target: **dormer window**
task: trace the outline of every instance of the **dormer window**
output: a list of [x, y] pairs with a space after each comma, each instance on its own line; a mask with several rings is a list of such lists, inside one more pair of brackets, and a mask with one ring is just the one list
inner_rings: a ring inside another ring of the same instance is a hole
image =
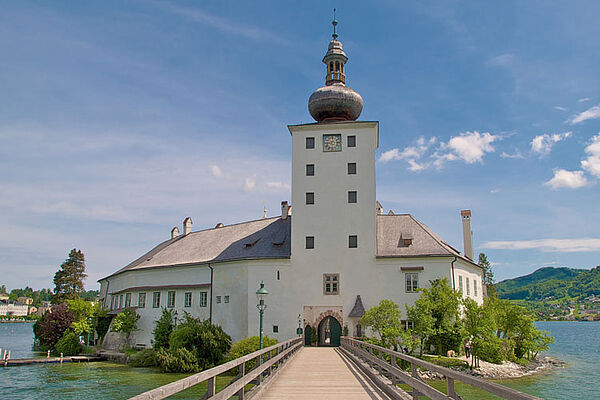
[[399, 242], [398, 247], [409, 247], [413, 242], [413, 237], [412, 233], [408, 232], [402, 232]]

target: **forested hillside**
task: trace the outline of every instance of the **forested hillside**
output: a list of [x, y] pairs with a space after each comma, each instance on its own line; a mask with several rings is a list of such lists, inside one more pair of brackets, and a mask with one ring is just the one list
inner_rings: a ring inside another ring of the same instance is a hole
[[556, 268], [549, 267], [541, 268], [528, 275], [512, 279], [505, 280], [496, 284], [497, 293], [499, 298], [515, 300], [527, 300], [531, 301], [550, 300], [556, 300], [566, 298], [571, 298], [586, 297], [592, 295], [600, 295], [600, 265], [590, 270], [574, 269], [564, 267]]

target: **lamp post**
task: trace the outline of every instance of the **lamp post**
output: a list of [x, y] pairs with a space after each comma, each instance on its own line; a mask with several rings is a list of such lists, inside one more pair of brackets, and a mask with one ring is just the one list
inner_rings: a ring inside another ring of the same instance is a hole
[[300, 313], [298, 316], [298, 326], [297, 333], [299, 336], [300, 338], [302, 335], [302, 318]]
[[174, 312], [174, 328], [178, 327], [177, 326], [178, 313], [176, 309]]
[[263, 321], [264, 311], [267, 307], [264, 301], [264, 296], [268, 295], [268, 291], [265, 289], [263, 280], [261, 281], [260, 286], [256, 293], [258, 301], [257, 307], [259, 311], [259, 329], [260, 327], [259, 334], [259, 349], [263, 349]]
[[90, 334], [92, 327], [92, 319], [90, 316], [88, 319], [88, 331], [87, 340], [86, 351], [86, 355], [90, 356], [89, 355], [89, 350]]

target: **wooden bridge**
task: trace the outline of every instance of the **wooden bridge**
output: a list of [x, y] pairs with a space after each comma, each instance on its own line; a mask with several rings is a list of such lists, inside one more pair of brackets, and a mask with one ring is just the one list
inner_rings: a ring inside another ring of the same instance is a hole
[[[460, 394], [455, 391], [454, 382], [459, 381], [500, 397], [513, 400], [537, 400], [541, 399], [489, 381], [430, 363], [404, 354], [346, 337], [341, 337], [341, 347], [304, 347], [302, 338], [293, 339], [256, 352], [134, 397], [135, 400], [163, 399], [203, 382], [208, 382], [207, 391], [203, 399], [255, 399], [273, 400], [316, 399], [415, 400], [426, 398], [437, 400], [462, 400]], [[417, 368], [436, 372], [446, 378], [446, 388], [444, 392], [437, 390], [419, 378]], [[230, 374], [235, 370], [239, 371], [235, 377], [226, 387], [216, 392], [216, 376]], [[246, 372], [246, 365], [251, 362], [257, 365]], [[400, 382], [411, 389], [405, 391], [399, 387]], [[408, 373], [402, 366], [410, 367]]]

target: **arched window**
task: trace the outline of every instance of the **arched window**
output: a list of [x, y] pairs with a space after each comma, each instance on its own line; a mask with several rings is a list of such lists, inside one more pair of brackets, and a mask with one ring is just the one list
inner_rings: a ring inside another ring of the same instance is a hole
[[336, 65], [336, 72], [340, 70], [340, 66], [339, 62], [336, 62], [335, 67]]

